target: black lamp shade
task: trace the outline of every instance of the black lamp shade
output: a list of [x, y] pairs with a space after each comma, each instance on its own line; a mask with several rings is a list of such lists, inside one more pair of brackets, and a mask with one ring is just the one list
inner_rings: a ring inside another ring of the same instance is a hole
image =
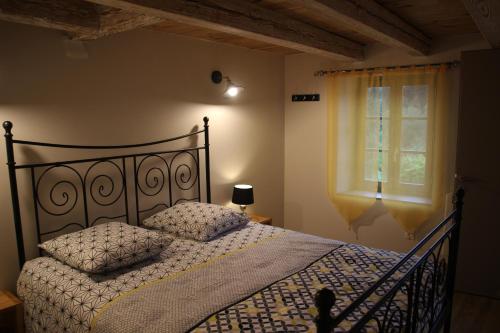
[[240, 205], [249, 205], [254, 203], [253, 191], [253, 187], [250, 185], [245, 185], [241, 184], [239, 185], [235, 185], [233, 190], [232, 203]]

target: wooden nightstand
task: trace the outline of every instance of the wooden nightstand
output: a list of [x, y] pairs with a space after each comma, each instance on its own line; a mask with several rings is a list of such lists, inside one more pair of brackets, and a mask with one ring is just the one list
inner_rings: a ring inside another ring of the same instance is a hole
[[252, 222], [259, 223], [267, 225], [272, 225], [272, 218], [270, 217], [262, 216], [254, 214], [248, 214], [248, 215], [251, 219]]
[[24, 332], [24, 327], [23, 308], [22, 303], [16, 296], [11, 293], [7, 291], [0, 291], [0, 332], [5, 332], [20, 333]]

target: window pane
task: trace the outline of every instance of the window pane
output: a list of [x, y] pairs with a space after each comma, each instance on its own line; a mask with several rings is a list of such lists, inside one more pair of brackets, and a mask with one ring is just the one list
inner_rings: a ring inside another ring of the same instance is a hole
[[427, 117], [428, 99], [428, 85], [414, 85], [412, 86], [403, 86], [403, 117]]
[[386, 182], [388, 179], [388, 165], [389, 167], [388, 158], [389, 155], [387, 151], [383, 151], [381, 154], [382, 161], [382, 169], [379, 174], [379, 162], [378, 158], [379, 154], [378, 150], [366, 150], [365, 153], [365, 163], [364, 170], [365, 180], [377, 182], [379, 180]]
[[423, 185], [425, 178], [425, 169], [426, 159], [425, 154], [419, 153], [401, 153], [400, 158], [400, 182], [402, 183]]
[[[366, 148], [373, 149], [378, 149], [380, 140], [380, 123], [379, 119], [372, 119], [368, 118], [370, 119], [366, 119], [366, 127], [365, 136]], [[384, 150], [389, 149], [390, 145], [389, 146], [390, 132], [390, 127], [389, 129], [390, 124], [388, 119], [383, 119], [382, 124], [382, 147]]]
[[413, 119], [402, 119], [401, 138], [401, 142], [400, 146], [401, 150], [410, 151], [426, 152], [427, 134], [427, 120]]
[[367, 97], [367, 116], [372, 117], [379, 117], [382, 110], [382, 117], [390, 117], [390, 107], [389, 109], [390, 101], [389, 102], [390, 94], [390, 87], [372, 87], [368, 88]]

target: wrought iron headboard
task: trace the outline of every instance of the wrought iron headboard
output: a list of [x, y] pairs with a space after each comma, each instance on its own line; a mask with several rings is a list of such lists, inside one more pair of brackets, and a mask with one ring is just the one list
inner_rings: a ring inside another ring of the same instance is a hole
[[[87, 228], [100, 221], [121, 220], [131, 224], [131, 209], [134, 213], [135, 220], [138, 225], [143, 215], [163, 207], [169, 207], [183, 201], [201, 201], [200, 166], [200, 151], [204, 151], [206, 201], [211, 203], [208, 117], [203, 117], [204, 129], [168, 139], [138, 144], [102, 146], [98, 145], [73, 145], [28, 141], [13, 139], [12, 129], [13, 125], [10, 121], [4, 121], [7, 159], [18, 253], [20, 268], [26, 259], [19, 197], [17, 171], [23, 169], [29, 171], [38, 244], [42, 241], [42, 237], [59, 233], [70, 227]], [[81, 150], [121, 150], [154, 146], [200, 135], [204, 135], [204, 144], [185, 148], [161, 150], [49, 162], [15, 164], [14, 147], [18, 145]], [[65, 223], [46, 231], [40, 226], [45, 217]], [[110, 209], [115, 214], [109, 215]]]

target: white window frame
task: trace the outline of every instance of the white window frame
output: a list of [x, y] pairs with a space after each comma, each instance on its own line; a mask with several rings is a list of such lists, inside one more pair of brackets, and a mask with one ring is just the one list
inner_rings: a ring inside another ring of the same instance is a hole
[[[387, 149], [389, 157], [387, 177], [387, 181], [382, 181], [382, 196], [390, 199], [420, 203], [430, 204], [432, 182], [432, 165], [434, 130], [434, 97], [432, 93], [434, 90], [434, 85], [428, 82], [420, 83], [388, 82], [381, 85], [371, 85], [363, 95], [359, 111], [362, 112], [362, 120], [359, 125], [358, 129], [366, 133], [366, 119], [379, 119], [379, 117], [368, 116], [367, 107], [368, 89], [375, 87], [390, 87], [389, 100], [390, 115], [382, 119], [388, 119], [390, 125], [389, 140], [389, 144]], [[402, 127], [402, 121], [405, 119], [424, 119], [427, 121], [426, 140], [426, 152], [413, 152], [417, 154], [425, 154], [426, 161], [425, 166], [424, 185], [404, 183], [400, 181], [401, 155], [402, 152], [413, 153], [412, 151], [401, 151]], [[403, 117], [403, 87], [413, 85], [428, 85], [427, 117]], [[357, 175], [356, 187], [359, 191], [355, 191], [364, 196], [374, 196], [373, 192], [377, 187], [378, 181], [372, 181], [365, 178], [365, 170], [366, 152], [370, 150], [375, 150], [366, 147], [366, 135], [362, 141], [358, 143], [358, 155], [362, 160], [358, 165], [356, 173]]]

